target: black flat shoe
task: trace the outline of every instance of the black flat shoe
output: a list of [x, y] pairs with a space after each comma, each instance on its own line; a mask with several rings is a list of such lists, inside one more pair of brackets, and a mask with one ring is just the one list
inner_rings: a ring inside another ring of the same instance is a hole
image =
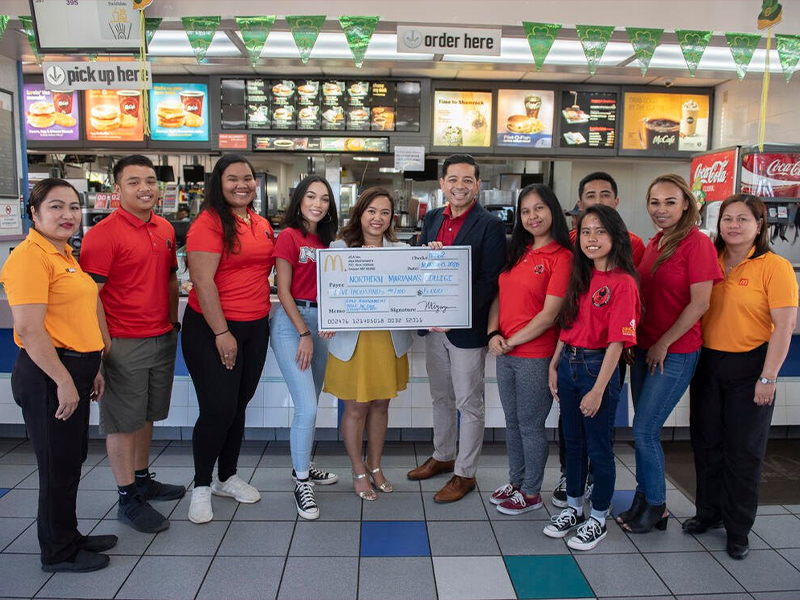
[[645, 508], [633, 519], [623, 524], [623, 530], [630, 533], [639, 534], [648, 533], [654, 527], [661, 531], [666, 530], [668, 523], [668, 515], [665, 504], [655, 505], [650, 505], [645, 502]]
[[64, 561], [52, 564], [42, 564], [42, 570], [51, 573], [65, 572], [82, 573], [96, 571], [105, 568], [109, 563], [109, 559], [108, 555], [89, 552], [81, 548], [72, 561]]
[[748, 555], [749, 551], [749, 543], [738, 543], [728, 539], [726, 546], [726, 550], [728, 555], [732, 558], [736, 560], [742, 560]]
[[625, 523], [634, 519], [646, 508], [647, 504], [645, 498], [645, 493], [637, 491], [634, 496], [630, 508], [626, 511], [619, 514], [616, 520], [621, 524]]
[[80, 549], [95, 553], [107, 551], [115, 547], [118, 542], [118, 537], [114, 535], [92, 535], [84, 537], [84, 541], [77, 544]]
[[704, 519], [698, 516], [696, 516], [686, 520], [682, 525], [682, 528], [684, 532], [696, 535], [702, 534], [711, 529], [717, 529], [723, 527], [723, 523], [722, 520], [710, 520]]

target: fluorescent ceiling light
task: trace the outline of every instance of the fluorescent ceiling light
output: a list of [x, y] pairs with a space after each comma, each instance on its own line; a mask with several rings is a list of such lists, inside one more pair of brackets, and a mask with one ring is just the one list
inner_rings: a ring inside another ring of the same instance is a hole
[[[365, 56], [365, 60], [429, 61], [434, 58], [434, 54], [412, 54], [398, 53], [396, 49], [397, 43], [395, 34], [373, 34]], [[352, 60], [352, 53], [348, 45], [344, 33], [334, 33], [321, 33], [310, 55], [310, 59], [339, 59]], [[291, 32], [270, 32], [260, 57], [296, 59], [300, 56]]]
[[[503, 38], [501, 44], [501, 56], [485, 56], [449, 54], [444, 56], [442, 62], [448, 62], [500, 63], [509, 64], [533, 64], [533, 60], [528, 42], [523, 38]], [[580, 42], [576, 40], [555, 40], [546, 60], [547, 65], [586, 65], [586, 59]], [[599, 64], [601, 66], [616, 66], [620, 63], [630, 58], [633, 54], [632, 46], [628, 43], [611, 42], [607, 45], [606, 50]]]
[[404, 172], [402, 171], [393, 167], [381, 167], [378, 169], [380, 173], [387, 173], [394, 174]]
[[368, 156], [354, 156], [353, 159], [354, 161], [365, 162], [378, 162], [379, 158], [378, 157]]
[[[148, 48], [148, 54], [157, 57], [193, 57], [194, 53], [185, 32], [177, 30], [157, 30]], [[242, 53], [223, 31], [216, 31], [206, 55], [209, 58], [220, 58], [241, 57]]]

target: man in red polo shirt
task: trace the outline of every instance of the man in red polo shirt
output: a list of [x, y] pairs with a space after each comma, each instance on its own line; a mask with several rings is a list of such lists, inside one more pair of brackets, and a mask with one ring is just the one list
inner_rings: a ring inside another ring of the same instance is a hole
[[169, 528], [169, 521], [149, 504], [148, 500], [170, 500], [182, 498], [186, 487], [157, 482], [149, 471], [149, 454], [154, 422], [165, 419], [169, 411], [179, 326], [177, 264], [174, 229], [166, 220], [154, 214], [152, 209], [158, 199], [158, 184], [153, 163], [143, 155], [131, 155], [117, 162], [114, 167], [115, 190], [120, 196], [120, 208], [91, 229], [84, 238], [80, 256], [81, 267], [98, 282], [104, 313], [99, 318], [105, 344], [104, 359], [106, 391], [100, 403], [100, 428], [106, 434], [109, 461], [118, 486], [119, 502], [117, 518], [140, 532], [153, 533]]

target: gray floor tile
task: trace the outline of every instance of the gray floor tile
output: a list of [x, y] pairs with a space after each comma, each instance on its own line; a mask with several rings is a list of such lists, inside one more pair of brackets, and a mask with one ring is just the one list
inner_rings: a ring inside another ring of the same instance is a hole
[[378, 492], [378, 501], [363, 501], [362, 520], [369, 521], [388, 520], [393, 521], [416, 520], [424, 520], [424, 514], [422, 497], [419, 492], [397, 492], [386, 494]]
[[[179, 501], [174, 501], [170, 503], [153, 503], [154, 508], [168, 516], [171, 521], [188, 521], [188, 512], [191, 502], [192, 489], [190, 487], [184, 497]], [[214, 519], [220, 521], [227, 521], [231, 520], [240, 503], [233, 498], [223, 497], [212, 495], [211, 500]]]
[[751, 550], [749, 554], [745, 560], [735, 560], [729, 557], [726, 552], [713, 552], [714, 556], [736, 579], [748, 592], [759, 592], [793, 590], [800, 590], [800, 572], [796, 569], [782, 556], [773, 550]]
[[159, 533], [147, 549], [145, 555], [182, 556], [211, 556], [215, 555], [228, 526], [228, 522], [214, 521], [200, 525], [187, 521], [174, 521], [167, 530]]
[[51, 575], [42, 571], [39, 556], [16, 554], [0, 554], [0, 596], [9, 597], [30, 598], [47, 582]]
[[[410, 468], [398, 467], [386, 467], [383, 471], [385, 476], [392, 484], [395, 492], [420, 492], [421, 488], [419, 481], [413, 481], [408, 479], [406, 475]], [[349, 469], [343, 478], [342, 476], [339, 483], [349, 490], [347, 491], [352, 491], [352, 483]]]
[[436, 600], [437, 596], [431, 560], [425, 557], [365, 557], [360, 560], [359, 580], [359, 600]]
[[274, 599], [277, 594], [285, 559], [276, 557], [216, 557], [213, 561], [197, 596], [197, 600], [245, 600]]
[[[739, 593], [713, 594], [701, 594], [679, 595], [675, 596], [676, 600], [752, 600], [752, 596], [746, 592], [741, 592]], [[648, 600], [652, 600], [650, 597]]]
[[676, 489], [672, 490], [667, 490], [666, 494], [667, 500], [666, 504], [670, 514], [676, 517], [682, 518], [694, 516], [696, 513], [695, 505], [683, 493]]
[[326, 557], [320, 558], [294, 557], [290, 556], [286, 561], [280, 589], [278, 595], [278, 600], [353, 600], [357, 597], [358, 579], [358, 557]]
[[356, 522], [298, 522], [296, 526], [288, 556], [327, 556], [331, 557], [358, 556], [360, 544], [360, 523]]
[[800, 514], [800, 504], [794, 504], [792, 505], [784, 505], [784, 506], [787, 510], [793, 514]]
[[409, 470], [417, 466], [417, 462], [416, 455], [412, 447], [407, 444], [392, 444], [388, 443], [384, 446], [384, 450], [381, 459], [381, 466], [387, 468], [391, 467], [398, 468], [402, 468]]
[[674, 594], [738, 593], [744, 591], [742, 587], [714, 558], [711, 554], [704, 552], [659, 553], [647, 554], [645, 557], [650, 564]]
[[116, 506], [118, 502], [118, 494], [113, 491], [102, 491], [86, 490], [78, 489], [76, 512], [78, 518], [101, 520], [113, 509], [116, 511]]
[[91, 532], [92, 535], [116, 535], [119, 541], [116, 546], [107, 552], [107, 554], [114, 555], [124, 555], [141, 556], [157, 534], [141, 533], [113, 518], [100, 521], [97, 525]]
[[[117, 490], [117, 484], [110, 466], [106, 466], [98, 465], [90, 470], [82, 479], [80, 485], [80, 490]], [[161, 482], [179, 485], [189, 486], [193, 480], [194, 474], [194, 468], [190, 466], [185, 467], [160, 467], [156, 472], [156, 479]]]
[[800, 547], [800, 518], [794, 515], [777, 515], [773, 516], [759, 516], [756, 520], [752, 530], [769, 545], [774, 548], [796, 548]]
[[757, 515], [769, 515], [790, 514], [790, 511], [783, 506], [779, 505], [762, 505], [757, 508]]
[[[317, 501], [320, 511], [320, 521], [357, 521], [361, 520], [363, 501], [353, 493], [348, 494], [336, 493], [325, 493], [316, 495]], [[293, 496], [290, 501], [293, 511], [295, 508]], [[382, 500], [382, 495], [378, 497]]]
[[230, 524], [218, 552], [218, 556], [286, 556], [288, 547], [291, 539], [294, 527], [294, 522], [257, 522], [235, 521]]
[[[16, 485], [16, 489], [26, 489], [39, 490], [39, 480], [38, 469], [35, 469], [31, 474], [22, 481]], [[81, 468], [81, 478], [88, 474], [95, 466], [91, 466], [83, 465]]]
[[430, 493], [431, 495], [441, 489], [449, 480], [453, 475], [453, 473], [443, 473], [428, 479], [419, 481], [423, 493]]
[[648, 534], [627, 534], [631, 540], [642, 553], [655, 552], [681, 552], [685, 551], [689, 552], [705, 550], [703, 546], [694, 536], [684, 533], [681, 528], [681, 524], [677, 519], [669, 518], [667, 530], [661, 531], [654, 528]]
[[[593, 554], [625, 554], [638, 552], [637, 548], [626, 533], [624, 533], [618, 524], [612, 518], [606, 519], [607, 534], [603, 541], [597, 547], [590, 552]], [[580, 551], [569, 549], [576, 556], [584, 553]], [[566, 536], [565, 543], [570, 536]]]
[[[273, 451], [272, 452], [267, 448], [256, 466], [260, 468], [279, 468], [285, 470], [291, 471], [293, 465], [290, 453], [288, 451], [285, 453], [277, 453]], [[328, 470], [325, 464], [321, 464], [320, 467], [324, 469]]]
[[[669, 591], [643, 557], [639, 554], [613, 555], [594, 554], [593, 550], [591, 554], [576, 555], [575, 559], [592, 589], [598, 597], [615, 596], [641, 596], [669, 594]], [[631, 574], [627, 577], [621, 577], [621, 573]]]
[[778, 551], [782, 556], [799, 570], [800, 570], [800, 549], [784, 549]]
[[[8, 552], [22, 554], [34, 554], [38, 556], [40, 553], [40, 549], [37, 532], [37, 526], [34, 521], [5, 551]], [[86, 520], [78, 520], [78, 528], [84, 535], [91, 531], [96, 525], [98, 521]]]
[[154, 458], [151, 457], [151, 469], [157, 469], [167, 467], [194, 467], [193, 451], [191, 447], [177, 446], [169, 446], [162, 451]]
[[787, 592], [755, 592], [750, 596], [756, 600], [797, 600], [798, 596], [799, 596], [798, 591], [791, 591]]
[[259, 463], [267, 445], [265, 442], [244, 441], [241, 448], [237, 465], [240, 467], [256, 467]]
[[442, 521], [438, 522], [429, 522], [427, 526], [432, 556], [493, 556], [500, 555], [500, 550], [494, 536], [492, 528], [488, 521]]
[[[289, 491], [281, 492], [261, 492], [261, 501], [251, 504], [238, 503], [232, 520], [241, 521], [294, 521], [297, 517], [297, 513], [293, 493]], [[216, 504], [222, 506], [221, 502]]]
[[32, 490], [12, 489], [0, 498], [0, 517], [28, 517], [35, 518], [37, 513], [38, 501], [38, 491]]
[[482, 466], [477, 470], [476, 478], [478, 487], [482, 494], [491, 494], [498, 488], [508, 483], [508, 468], [496, 468]]
[[0, 466], [0, 488], [12, 488], [14, 487], [34, 472], [36, 469], [36, 465], [8, 465], [4, 464]]
[[135, 566], [139, 557], [130, 556], [115, 556], [110, 559], [109, 566], [101, 571], [79, 575], [60, 573], [54, 575], [36, 596], [36, 598], [66, 598], [99, 599], [113, 598]]
[[[703, 547], [709, 551], [724, 551], [726, 546], [727, 536], [724, 528], [720, 528], [707, 531], [704, 534], [693, 536]], [[751, 550], [760, 549], [769, 549], [769, 546], [757, 535], [752, 532], [749, 535], [749, 543]]]
[[31, 518], [16, 518], [0, 517], [0, 552], [10, 544], [31, 525], [36, 522]]
[[25, 443], [18, 446], [0, 457], [0, 465], [37, 465], [36, 457], [31, 444], [29, 443]]
[[207, 571], [211, 562], [211, 557], [196, 557], [144, 556], [138, 563], [115, 598], [126, 600], [190, 600], [194, 598]]
[[433, 563], [439, 600], [469, 600], [473, 599], [490, 600], [516, 599], [516, 596], [502, 557], [497, 557], [433, 557]]
[[426, 517], [427, 521], [446, 520], [487, 520], [487, 513], [480, 496], [477, 491], [473, 491], [457, 502], [442, 504], [434, 502], [432, 493], [422, 493]]
[[249, 483], [261, 491], [289, 491], [293, 490], [294, 483], [291, 477], [291, 471], [283, 468], [255, 468], [254, 474]]
[[570, 552], [564, 540], [546, 537], [542, 532], [544, 524], [539, 522], [529, 522], [493, 521], [491, 524], [501, 551], [503, 555], [558, 555], [569, 554]]

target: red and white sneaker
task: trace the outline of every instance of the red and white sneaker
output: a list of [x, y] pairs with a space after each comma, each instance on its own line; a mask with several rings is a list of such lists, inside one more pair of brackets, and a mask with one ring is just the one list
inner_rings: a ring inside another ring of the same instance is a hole
[[497, 505], [497, 510], [503, 514], [512, 515], [519, 515], [534, 510], [539, 509], [544, 505], [540, 494], [529, 496], [517, 490], [511, 498]]
[[490, 502], [493, 504], [498, 505], [513, 497], [513, 495], [519, 490], [510, 483], [508, 483], [495, 490], [490, 497]]

